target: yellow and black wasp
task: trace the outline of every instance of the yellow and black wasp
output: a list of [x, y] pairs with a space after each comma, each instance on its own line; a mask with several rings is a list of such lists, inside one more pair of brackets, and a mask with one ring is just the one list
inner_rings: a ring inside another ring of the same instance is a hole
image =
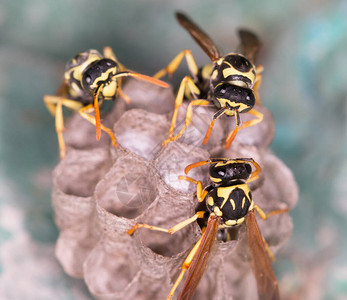
[[[101, 124], [100, 117], [99, 106], [105, 100], [112, 100], [118, 95], [122, 96], [127, 102], [130, 99], [122, 92], [120, 79], [123, 77], [133, 77], [150, 82], [163, 87], [168, 87], [168, 84], [157, 79], [128, 70], [118, 62], [115, 55], [110, 47], [105, 47], [103, 55], [96, 50], [92, 49], [80, 53], [69, 61], [66, 65], [63, 84], [59, 90], [57, 95], [44, 95], [44, 103], [48, 109], [55, 118], [55, 123], [60, 151], [60, 157], [64, 158], [66, 149], [63, 137], [64, 124], [63, 115], [63, 106], [67, 107], [79, 113], [84, 118], [96, 126], [96, 137], [99, 141], [102, 129], [110, 136], [113, 146], [117, 146], [116, 139], [112, 130]], [[95, 117], [89, 114], [94, 111]]]
[[[209, 174], [212, 183], [203, 188], [202, 183], [186, 176], [180, 176], [180, 178], [195, 183], [197, 187], [197, 197], [199, 204], [194, 216], [181, 222], [169, 229], [143, 224], [137, 224], [129, 230], [128, 234], [132, 235], [137, 228], [147, 228], [151, 230], [163, 231], [172, 234], [196, 220], [205, 220], [204, 224], [203, 233], [201, 237], [190, 252], [182, 265], [182, 270], [172, 288], [167, 299], [171, 299], [187, 271], [187, 274], [178, 298], [187, 300], [192, 298], [206, 267], [211, 249], [219, 231], [240, 225], [245, 221], [247, 229], [249, 244], [252, 255], [252, 266], [256, 281], [260, 300], [274, 300], [279, 299], [278, 283], [272, 269], [269, 257], [273, 258], [272, 254], [265, 241], [259, 229], [255, 215], [255, 209], [263, 220], [272, 215], [288, 211], [288, 209], [276, 210], [267, 214], [253, 202], [250, 188], [248, 184], [259, 177], [260, 167], [253, 159], [244, 158], [236, 159], [214, 159], [198, 162], [187, 166], [185, 170], [186, 175], [193, 168], [210, 163]], [[251, 170], [253, 164], [255, 171]]]
[[[186, 129], [190, 124], [192, 120], [192, 106], [209, 106], [214, 105], [218, 110], [214, 115], [206, 133], [203, 144], [207, 143], [216, 119], [220, 117], [224, 114], [228, 116], [235, 116], [236, 124], [235, 129], [230, 132], [226, 140], [225, 148], [229, 148], [238, 131], [244, 128], [252, 126], [262, 121], [264, 115], [253, 108], [256, 102], [260, 102], [257, 91], [261, 82], [261, 73], [264, 68], [260, 65], [255, 67], [255, 58], [261, 44], [257, 36], [253, 33], [247, 30], [239, 30], [239, 35], [241, 42], [237, 53], [232, 53], [222, 56], [210, 37], [204, 32], [190, 19], [184, 13], [176, 13], [176, 17], [178, 21], [189, 33], [210, 58], [213, 63], [199, 69], [194, 59], [190, 50], [184, 50], [177, 55], [170, 63], [167, 67], [161, 70], [154, 75], [155, 78], [160, 78], [167, 74], [171, 75], [178, 67], [185, 56], [191, 76], [185, 76], [180, 85], [175, 102], [175, 108], [169, 132], [169, 138], [163, 143], [166, 144], [181, 137]], [[176, 123], [178, 109], [182, 104], [185, 93], [188, 98], [195, 98], [190, 103], [187, 109], [185, 123], [177, 135], [173, 136]], [[248, 121], [241, 125], [239, 113], [249, 113], [255, 116], [255, 119]]]

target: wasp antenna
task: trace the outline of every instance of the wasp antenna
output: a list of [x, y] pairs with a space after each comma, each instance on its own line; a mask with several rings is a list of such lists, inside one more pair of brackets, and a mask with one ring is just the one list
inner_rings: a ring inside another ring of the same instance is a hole
[[185, 174], [189, 174], [187, 173], [192, 169], [206, 164], [210, 162], [210, 160], [205, 160], [207, 161], [202, 161], [191, 164], [187, 166], [184, 170]]
[[170, 87], [171, 86], [167, 83], [155, 78], [149, 76], [134, 72], [130, 71], [123, 71], [125, 72], [121, 72], [113, 76], [114, 79], [116, 79], [120, 77], [132, 77], [145, 81], [147, 81], [153, 84], [166, 88]]
[[229, 161], [231, 160], [225, 159], [209, 159], [211, 160], [202, 161], [191, 164], [186, 167], [184, 171], [187, 175], [189, 171], [194, 168], [205, 165], [205, 164], [210, 163], [210, 164], [215, 163]]
[[100, 90], [102, 89], [103, 85], [104, 84], [102, 84], [98, 86], [94, 93], [94, 107], [95, 117], [96, 135], [96, 139], [99, 140], [100, 140], [101, 134], [101, 124], [99, 106], [98, 101]]

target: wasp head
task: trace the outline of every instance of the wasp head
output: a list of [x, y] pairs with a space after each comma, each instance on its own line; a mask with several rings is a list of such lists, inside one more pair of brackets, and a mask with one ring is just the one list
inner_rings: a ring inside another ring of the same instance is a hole
[[219, 105], [218, 106], [222, 107], [226, 106], [233, 110], [237, 110], [240, 112], [246, 112], [252, 109], [255, 104], [255, 97], [253, 92], [251, 89], [232, 84], [228, 83], [220, 83], [214, 90], [214, 96]]
[[118, 68], [118, 64], [114, 60], [106, 58], [98, 60], [89, 65], [86, 69], [83, 74], [82, 81], [82, 86], [88, 93], [93, 94], [96, 88], [102, 84], [106, 85], [111, 83], [113, 77], [117, 72]]
[[210, 178], [214, 183], [221, 184], [236, 180], [247, 180], [250, 176], [252, 172], [252, 168], [250, 164], [245, 162], [237, 162], [237, 160], [229, 160], [231, 161], [218, 162], [214, 164], [211, 164], [210, 169], [209, 167]]

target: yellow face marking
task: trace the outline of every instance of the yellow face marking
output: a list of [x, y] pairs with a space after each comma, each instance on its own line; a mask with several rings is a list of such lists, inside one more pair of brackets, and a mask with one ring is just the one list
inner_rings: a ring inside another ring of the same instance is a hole
[[213, 206], [214, 204], [214, 202], [213, 197], [208, 197], [208, 204], [209, 206]]
[[[220, 104], [222, 108], [223, 107], [227, 106], [227, 104], [233, 108], [234, 108], [238, 107], [238, 111], [241, 112], [245, 110], [251, 108], [247, 105], [242, 103], [236, 103], [229, 100], [231, 99], [217, 98], [217, 99]], [[231, 109], [226, 109], [225, 112], [225, 114], [229, 116], [233, 116], [235, 113], [235, 111]]]
[[109, 69], [103, 73], [102, 73], [100, 77], [99, 76], [97, 81], [96, 79], [93, 84], [89, 87], [92, 89], [96, 89], [99, 85], [99, 82], [103, 83], [104, 82], [108, 79], [109, 75], [110, 74], [115, 75], [115, 71], [114, 68], [111, 68]]
[[244, 197], [243, 196], [242, 203], [242, 208], [244, 208], [246, 198]]
[[115, 96], [117, 88], [117, 82], [115, 81], [113, 81], [109, 84], [105, 85], [103, 89], [102, 88], [102, 93], [104, 98], [113, 98]]
[[222, 213], [220, 209], [216, 206], [214, 209], [214, 213], [218, 216], [221, 217], [222, 215]]

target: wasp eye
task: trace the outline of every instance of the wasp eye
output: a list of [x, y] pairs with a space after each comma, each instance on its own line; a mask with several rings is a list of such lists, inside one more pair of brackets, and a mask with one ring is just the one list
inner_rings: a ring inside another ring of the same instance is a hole
[[225, 90], [224, 88], [220, 90], [221, 95], [222, 94], [225, 94], [226, 92], [226, 88]]
[[106, 63], [107, 66], [112, 66], [112, 65], [108, 60]]

